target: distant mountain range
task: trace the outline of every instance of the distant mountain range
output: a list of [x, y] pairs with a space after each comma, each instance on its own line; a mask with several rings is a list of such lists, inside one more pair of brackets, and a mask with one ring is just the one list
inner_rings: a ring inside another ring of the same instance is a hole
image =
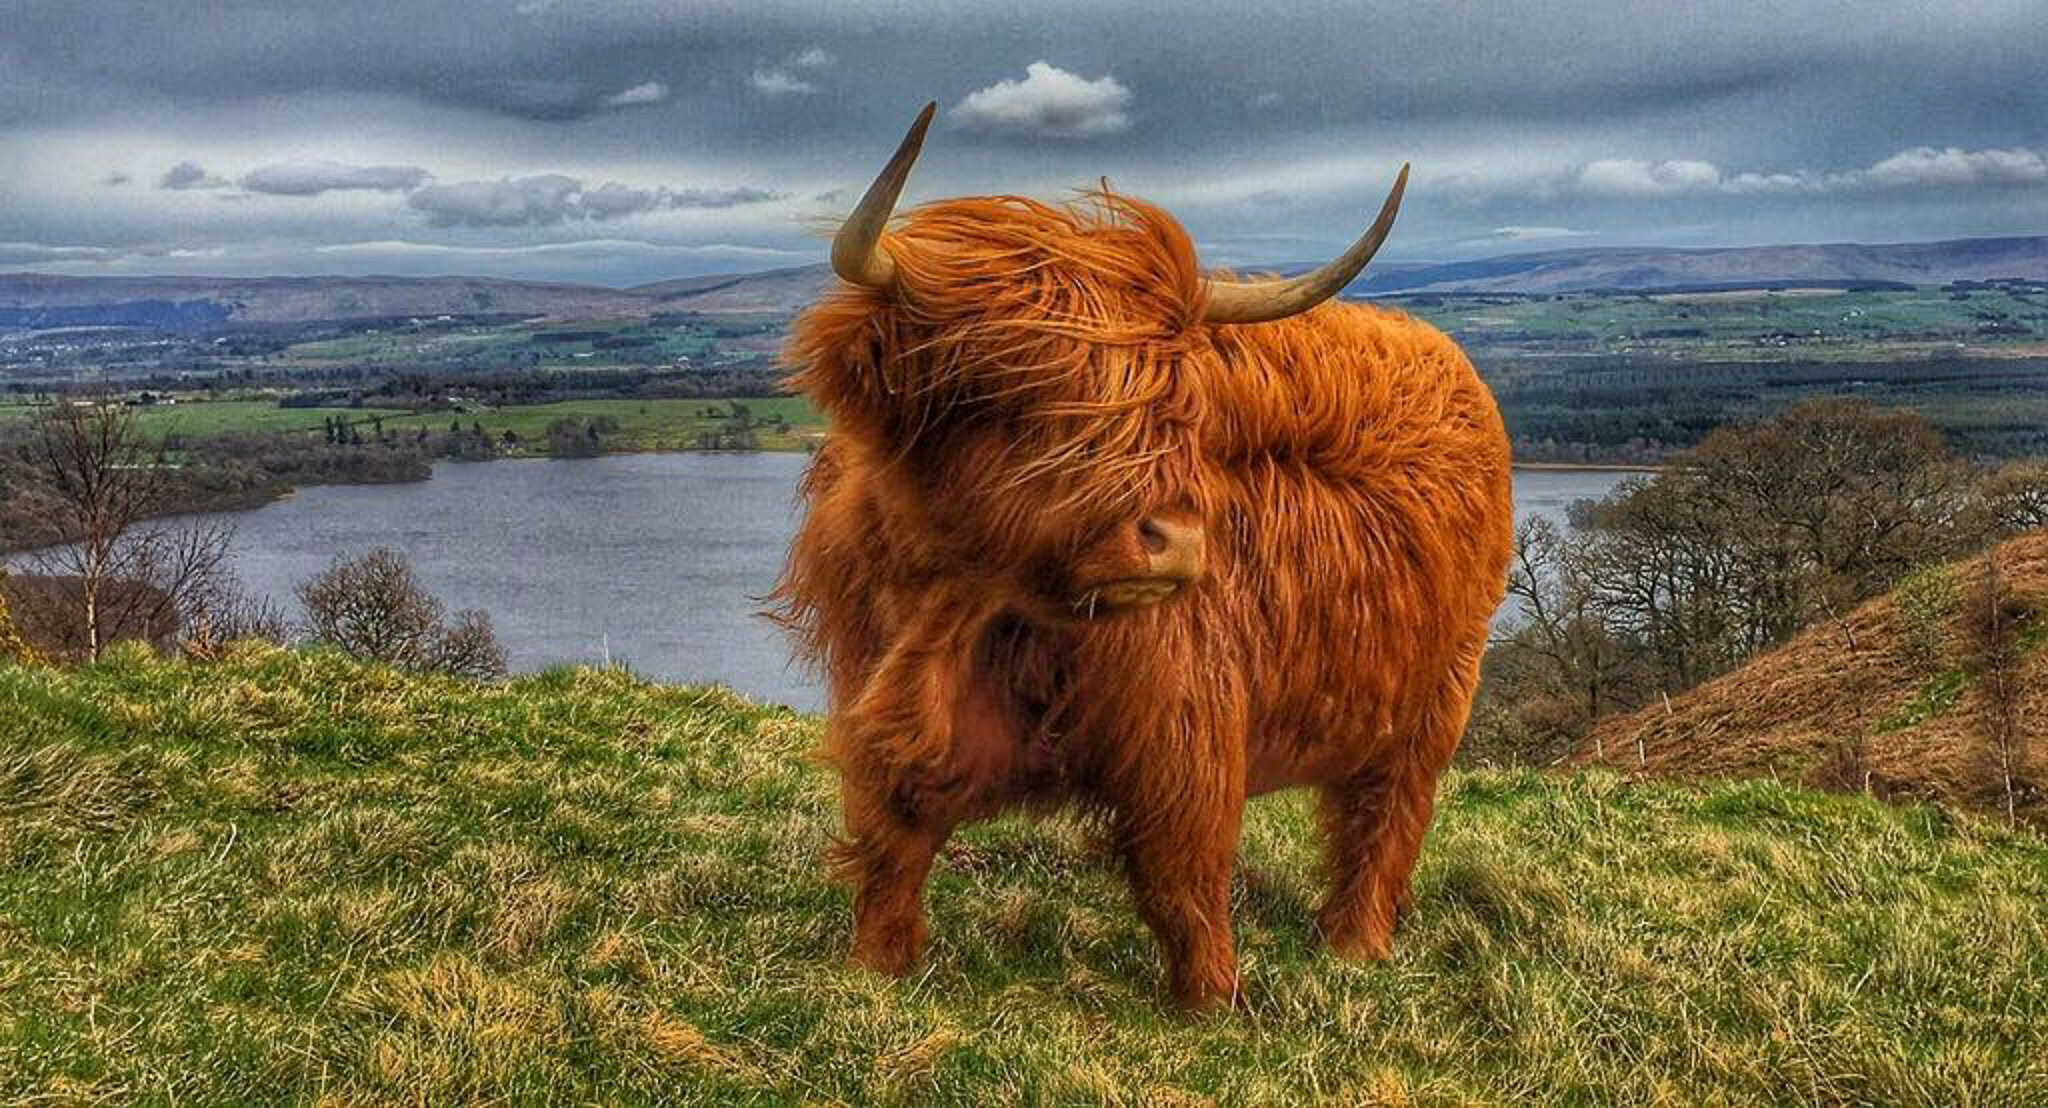
[[[749, 274], [687, 278], [628, 288], [470, 277], [79, 277], [24, 273], [0, 274], [0, 328], [128, 325], [205, 326], [229, 323], [288, 323], [449, 315], [503, 315], [563, 318], [635, 317], [665, 313], [792, 313], [817, 297], [832, 281], [828, 267], [816, 265]], [[1355, 295], [1439, 292], [1546, 293], [1594, 291], [1632, 292], [1825, 284], [1939, 285], [1958, 280], [2022, 279], [2048, 281], [2048, 235], [1875, 245], [1829, 244], [1702, 249], [1597, 247], [1513, 254], [1466, 262], [1389, 264], [1373, 268], [1346, 291]], [[1277, 265], [1277, 272], [1300, 271], [1305, 265]]]

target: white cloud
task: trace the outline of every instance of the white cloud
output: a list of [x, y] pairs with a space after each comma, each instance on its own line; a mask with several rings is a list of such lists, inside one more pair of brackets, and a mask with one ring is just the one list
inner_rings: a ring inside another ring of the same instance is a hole
[[181, 162], [167, 170], [159, 179], [159, 188], [183, 191], [225, 188], [231, 184], [228, 180], [211, 174], [194, 162], [188, 160]]
[[1716, 189], [1722, 182], [1722, 173], [1710, 162], [1682, 159], [1653, 162], [1631, 159], [1602, 159], [1587, 164], [1578, 172], [1577, 185], [1580, 191], [1598, 195], [1621, 196], [1657, 196]]
[[1870, 184], [1880, 187], [1945, 187], [1999, 185], [2036, 185], [2048, 183], [2048, 161], [2040, 153], [2024, 148], [1968, 151], [1953, 147], [1938, 150], [1924, 146], [1901, 151], [1872, 165], [1861, 174]]
[[65, 246], [28, 242], [0, 242], [0, 265], [35, 265], [59, 262], [104, 261], [119, 257], [119, 252], [108, 248], [85, 246]]
[[650, 80], [625, 89], [605, 98], [603, 102], [608, 107], [628, 107], [646, 105], [661, 102], [670, 96], [670, 87], [663, 82]]
[[1527, 241], [1582, 237], [1590, 236], [1593, 232], [1553, 226], [1504, 226], [1496, 228], [1486, 237], [1493, 240], [1516, 241]]
[[424, 185], [432, 177], [427, 171], [415, 166], [382, 165], [378, 166], [355, 166], [324, 160], [313, 160], [266, 165], [241, 177], [241, 187], [251, 192], [290, 196], [310, 196], [329, 191], [350, 190], [407, 191]]
[[819, 90], [815, 84], [797, 77], [785, 70], [773, 68], [755, 69], [749, 81], [755, 90], [769, 96], [813, 94]]
[[1601, 159], [1584, 164], [1561, 182], [1537, 180], [1518, 181], [1511, 189], [1535, 196], [1564, 191], [1608, 197], [1654, 197], [1709, 193], [1735, 194], [1842, 193], [1901, 190], [2048, 186], [2048, 157], [2028, 148], [1970, 150], [1921, 146], [1901, 151], [1862, 169], [1829, 171], [1806, 169], [1725, 173], [1710, 162], [1682, 159], [1651, 161], [1632, 159]]
[[822, 47], [812, 46], [796, 53], [778, 63], [766, 64], [755, 67], [749, 82], [756, 91], [769, 96], [816, 94], [818, 86], [813, 76], [830, 67], [834, 60], [832, 55]]
[[950, 117], [957, 126], [989, 132], [1064, 138], [1085, 138], [1114, 134], [1128, 129], [1131, 92], [1110, 74], [1091, 81], [1040, 60], [1028, 65], [1024, 81], [1005, 80], [967, 95], [953, 110]]
[[815, 252], [719, 242], [691, 244], [656, 243], [632, 239], [608, 238], [502, 246], [455, 245], [404, 240], [377, 240], [324, 244], [314, 247], [312, 252], [321, 255], [348, 255], [397, 258], [411, 256], [497, 258], [544, 255], [588, 255], [601, 258], [625, 254], [647, 254], [720, 259], [755, 260], [771, 263], [813, 260]]

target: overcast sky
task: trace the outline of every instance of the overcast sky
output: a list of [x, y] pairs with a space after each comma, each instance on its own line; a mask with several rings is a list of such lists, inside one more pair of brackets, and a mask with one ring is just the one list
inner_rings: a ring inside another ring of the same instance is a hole
[[2048, 5], [2041, 0], [1782, 0], [1384, 3], [838, 2], [655, 0], [0, 1], [0, 268], [73, 273], [464, 273], [622, 284], [821, 260], [824, 228], [853, 201], [927, 99], [941, 111], [909, 198], [1010, 191], [1050, 199], [1098, 180], [1170, 206], [1219, 266], [1318, 259], [1339, 249], [1369, 220], [1401, 160], [1416, 170], [1387, 258], [1432, 260], [1585, 245], [1891, 241], [2048, 232]]

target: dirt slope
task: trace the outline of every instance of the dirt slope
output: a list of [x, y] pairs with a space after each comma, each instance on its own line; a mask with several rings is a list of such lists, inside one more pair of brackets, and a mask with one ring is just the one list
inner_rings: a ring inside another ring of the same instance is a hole
[[[1769, 776], [1830, 789], [1863, 790], [1890, 798], [1932, 800], [2004, 815], [2010, 769], [2013, 805], [2019, 819], [2048, 826], [2048, 572], [2048, 533], [2037, 532], [2007, 542], [1990, 554], [1920, 575], [1899, 590], [1865, 604], [1841, 620], [1814, 626], [1784, 646], [1670, 701], [1603, 722], [1573, 759], [1578, 764], [1609, 764], [1632, 771], [1684, 778]], [[1988, 663], [1984, 643], [1986, 571], [1993, 558], [2008, 594], [2000, 608], [2010, 662], [2002, 668]]]

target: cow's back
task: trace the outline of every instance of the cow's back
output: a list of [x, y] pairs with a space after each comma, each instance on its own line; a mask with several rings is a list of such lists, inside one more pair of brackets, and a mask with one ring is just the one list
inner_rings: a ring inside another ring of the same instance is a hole
[[1205, 446], [1227, 488], [1220, 545], [1224, 562], [1211, 616], [1242, 626], [1257, 729], [1311, 757], [1317, 744], [1395, 741], [1459, 655], [1477, 649], [1502, 594], [1513, 528], [1510, 450], [1496, 404], [1462, 352], [1442, 332], [1405, 315], [1334, 302], [1293, 320], [1212, 330], [1211, 346], [1188, 369], [1207, 375], [1212, 407]]

